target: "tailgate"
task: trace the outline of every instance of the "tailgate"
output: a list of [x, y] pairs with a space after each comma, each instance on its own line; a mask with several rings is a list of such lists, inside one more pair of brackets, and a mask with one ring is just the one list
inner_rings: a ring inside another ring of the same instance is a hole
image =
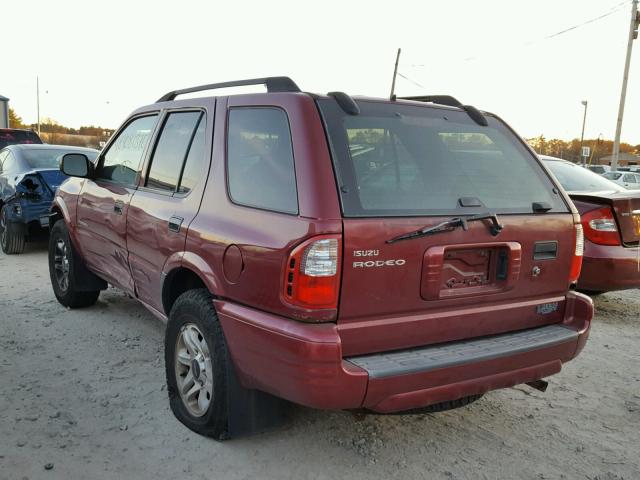
[[344, 264], [338, 324], [345, 352], [352, 355], [443, 342], [494, 334], [560, 322], [564, 313], [564, 299], [575, 246], [573, 219], [572, 214], [548, 214], [543, 216], [523, 215], [499, 216], [504, 229], [497, 237], [491, 235], [487, 224], [477, 223], [469, 224], [469, 230], [460, 229], [431, 236], [389, 244], [384, 242], [400, 234], [440, 222], [443, 218], [401, 219], [344, 219]]
[[[338, 322], [344, 355], [356, 355], [484, 336], [561, 322], [575, 249], [574, 218], [569, 205], [531, 150], [499, 118], [478, 112], [472, 116], [463, 108], [433, 107], [411, 102], [379, 102], [362, 99], [356, 101], [358, 109], [344, 110], [334, 98], [317, 99], [329, 139], [343, 215], [343, 263]], [[504, 229], [492, 232], [486, 216], [496, 215]], [[424, 230], [441, 224], [439, 232], [424, 236]], [[409, 234], [414, 237], [388, 243], [391, 239]]]

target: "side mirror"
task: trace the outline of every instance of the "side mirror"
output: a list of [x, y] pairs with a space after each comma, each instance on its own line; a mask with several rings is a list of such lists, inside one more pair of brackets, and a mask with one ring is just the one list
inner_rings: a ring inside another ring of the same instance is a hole
[[93, 166], [86, 155], [77, 153], [69, 153], [64, 155], [59, 169], [65, 174], [73, 177], [88, 178], [92, 170]]

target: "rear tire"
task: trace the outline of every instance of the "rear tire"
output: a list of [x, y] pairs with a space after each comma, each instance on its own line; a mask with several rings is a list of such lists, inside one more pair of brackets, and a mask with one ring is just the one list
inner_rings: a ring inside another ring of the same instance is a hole
[[229, 438], [228, 430], [229, 418], [228, 411], [229, 371], [230, 359], [222, 329], [213, 305], [211, 294], [205, 289], [194, 289], [186, 292], [179, 296], [170, 312], [165, 337], [165, 365], [169, 399], [171, 410], [179, 421], [194, 432], [220, 440]]
[[3, 205], [0, 211], [0, 243], [3, 253], [10, 255], [23, 253], [25, 245], [25, 237], [24, 230], [19, 226], [21, 225], [9, 221], [8, 216], [9, 205]]
[[49, 241], [49, 267], [51, 283], [56, 297], [60, 304], [69, 308], [84, 308], [95, 304], [101, 291], [87, 291], [82, 289], [76, 273], [81, 265], [77, 264], [82, 261], [75, 251], [71, 243], [66, 225], [63, 220], [58, 220], [51, 229]]

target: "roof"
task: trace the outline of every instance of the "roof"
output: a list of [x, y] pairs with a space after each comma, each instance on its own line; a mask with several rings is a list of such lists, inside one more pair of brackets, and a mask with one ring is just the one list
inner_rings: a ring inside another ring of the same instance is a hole
[[7, 101], [10, 99], [1, 95], [0, 96], [0, 101]]
[[567, 160], [551, 156], [543, 155], [538, 154], [538, 156], [541, 160], [548, 161], [554, 161], [576, 165], [575, 163], [568, 161]]
[[8, 146], [4, 148], [11, 148], [17, 150], [61, 150], [59, 149], [74, 151], [88, 151], [97, 152], [98, 150], [90, 148], [66, 145], [48, 144], [13, 144]]
[[36, 133], [31, 129], [27, 129], [9, 128], [0, 128], [0, 132], [13, 131], [32, 132]]

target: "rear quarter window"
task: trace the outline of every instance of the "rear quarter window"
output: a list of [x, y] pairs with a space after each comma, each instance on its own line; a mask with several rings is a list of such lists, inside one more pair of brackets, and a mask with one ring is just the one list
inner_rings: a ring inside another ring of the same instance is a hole
[[283, 110], [273, 107], [237, 107], [230, 109], [228, 119], [227, 164], [228, 189], [231, 200], [237, 204], [267, 210], [291, 214], [298, 214], [298, 205], [293, 151], [288, 118]]

